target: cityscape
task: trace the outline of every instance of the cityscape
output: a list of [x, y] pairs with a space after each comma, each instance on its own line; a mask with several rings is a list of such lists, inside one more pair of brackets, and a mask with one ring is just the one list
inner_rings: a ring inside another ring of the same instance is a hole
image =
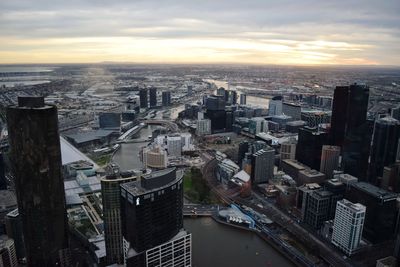
[[[236, 1], [216, 3], [141, 2], [89, 3], [54, 4], [44, 0], [34, 6], [28, 1], [17, 3], [0, 3], [0, 40], [6, 40], [0, 44], [0, 267], [34, 266], [117, 267], [224, 267], [355, 266], [398, 267], [400, 262], [400, 65], [397, 22], [400, 3], [390, 1], [381, 5], [368, 1], [348, 20], [334, 12], [354, 7], [354, 3], [325, 4], [304, 0], [304, 12], [299, 3], [262, 3], [251, 1], [245, 5]], [[265, 10], [268, 19], [262, 19], [258, 9]], [[349, 33], [352, 29], [365, 36]], [[267, 27], [277, 27], [273, 34]], [[239, 24], [231, 22], [233, 14]], [[197, 12], [210, 11], [199, 17]]]

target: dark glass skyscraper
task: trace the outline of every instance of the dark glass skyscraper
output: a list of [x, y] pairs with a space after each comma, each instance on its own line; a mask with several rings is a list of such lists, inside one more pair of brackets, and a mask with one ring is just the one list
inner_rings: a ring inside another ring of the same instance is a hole
[[368, 167], [368, 158], [372, 131], [371, 124], [366, 118], [369, 98], [369, 86], [353, 84], [349, 86], [349, 90], [346, 111], [346, 116], [345, 133], [343, 147], [343, 158], [342, 163], [345, 172], [362, 180], [366, 180], [366, 174]]
[[139, 93], [140, 101], [140, 108], [148, 108], [148, 90], [146, 89], [140, 89]]
[[162, 93], [162, 106], [170, 106], [171, 104], [171, 92], [169, 91], [165, 91], [163, 92]]
[[7, 108], [7, 118], [12, 168], [15, 178], [15, 184], [18, 202], [19, 212], [22, 219], [24, 239], [28, 264], [30, 266], [68, 266], [67, 258], [68, 252], [68, 226], [66, 212], [64, 186], [61, 170], [61, 157], [58, 127], [57, 107], [44, 104], [44, 97], [18, 97], [18, 106], [11, 106]]
[[153, 88], [150, 88], [149, 92], [150, 100], [150, 107], [154, 107], [157, 106], [157, 89], [155, 87], [151, 87]]
[[333, 145], [342, 147], [344, 142], [345, 130], [347, 119], [347, 111], [349, 91], [349, 86], [337, 86], [335, 89], [332, 109], [331, 126], [330, 132], [331, 144]]
[[328, 143], [328, 134], [325, 132], [317, 131], [316, 128], [305, 127], [299, 129], [298, 141], [296, 149], [296, 159], [300, 162], [316, 170], [320, 170], [321, 157], [322, 147]]
[[370, 163], [368, 171], [368, 182], [377, 185], [378, 183], [377, 178], [382, 176], [384, 167], [394, 163], [396, 160], [397, 149], [400, 135], [400, 122], [392, 117], [387, 117], [376, 120], [374, 127], [373, 139], [370, 156]]
[[[175, 167], [155, 172], [143, 176], [140, 181], [126, 183], [121, 185], [121, 202], [122, 230], [124, 239], [127, 245], [126, 258], [127, 266], [186, 266], [191, 266], [191, 236], [183, 230], [183, 186], [182, 179], [183, 175], [179, 172], [178, 176]], [[151, 264], [157, 261], [156, 265]]]

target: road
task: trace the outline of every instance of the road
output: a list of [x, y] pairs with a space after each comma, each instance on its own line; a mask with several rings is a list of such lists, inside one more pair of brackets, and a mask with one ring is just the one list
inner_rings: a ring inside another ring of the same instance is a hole
[[183, 208], [183, 212], [184, 216], [210, 216], [212, 215], [219, 210], [220, 206], [218, 205], [208, 205], [190, 204], [185, 204]]

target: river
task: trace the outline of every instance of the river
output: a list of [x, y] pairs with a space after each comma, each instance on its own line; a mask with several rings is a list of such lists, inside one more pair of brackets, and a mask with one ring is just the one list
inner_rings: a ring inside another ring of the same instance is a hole
[[193, 255], [192, 266], [195, 267], [270, 267], [276, 266], [277, 267], [296, 266], [254, 233], [243, 230], [234, 229], [228, 226], [222, 225], [209, 218], [197, 218], [195, 219], [185, 219], [184, 223], [185, 229], [192, 233], [192, 245]]

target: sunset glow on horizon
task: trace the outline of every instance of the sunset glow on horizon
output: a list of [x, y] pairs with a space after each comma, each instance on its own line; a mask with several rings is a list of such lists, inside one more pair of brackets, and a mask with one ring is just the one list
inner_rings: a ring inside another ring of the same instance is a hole
[[103, 1], [72, 1], [68, 3], [47, 1], [11, 1], [0, 3], [0, 64], [29, 63], [92, 63], [108, 61], [117, 62], [148, 63], [235, 63], [301, 65], [400, 65], [400, 35], [398, 14], [400, 7], [399, 1], [386, 1], [382, 4], [375, 1], [335, 1], [335, 3], [322, 3], [315, 1], [251, 1], [245, 3], [238, 1], [194, 1], [189, 3], [170, 0], [160, 3], [153, 1], [118, 1], [114, 4]]

